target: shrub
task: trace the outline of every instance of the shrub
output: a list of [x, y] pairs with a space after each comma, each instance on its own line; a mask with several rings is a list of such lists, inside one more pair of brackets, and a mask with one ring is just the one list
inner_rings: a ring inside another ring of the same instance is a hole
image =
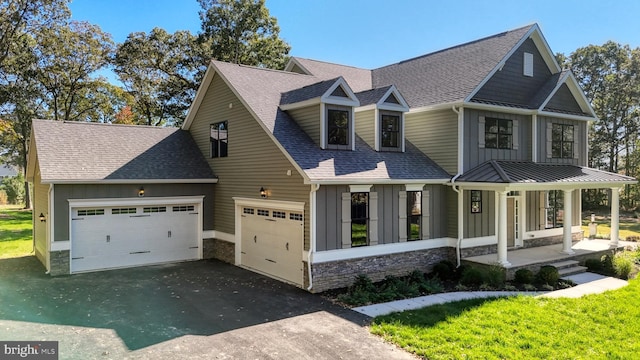
[[634, 235], [630, 235], [632, 236], [627, 236], [625, 240], [631, 242], [640, 242], [640, 236]]
[[447, 260], [442, 260], [434, 265], [432, 272], [437, 277], [442, 280], [451, 280], [455, 278], [455, 265], [451, 262]]
[[559, 279], [559, 275], [558, 271], [555, 267], [548, 265], [544, 265], [546, 266], [542, 266], [536, 276], [536, 281], [543, 285], [545, 284], [553, 287], [556, 285]]
[[532, 284], [524, 284], [523, 287], [524, 290], [527, 291], [535, 291], [538, 289]]
[[376, 287], [368, 276], [362, 274], [357, 276], [353, 284], [349, 287], [347, 292], [338, 296], [338, 300], [347, 304], [352, 305], [363, 305], [368, 304], [373, 302], [372, 295], [376, 293]]
[[484, 281], [484, 276], [483, 272], [479, 269], [474, 267], [467, 267], [462, 273], [460, 280], [460, 284], [467, 286], [477, 286], [481, 285]]
[[504, 286], [504, 290], [507, 291], [516, 291], [518, 290], [517, 287], [516, 287], [512, 285], [508, 284]]
[[528, 269], [524, 268], [520, 269], [518, 269], [515, 273], [514, 281], [517, 283], [522, 285], [527, 284], [532, 284], [534, 280], [534, 275], [532, 271]]
[[496, 289], [500, 289], [504, 286], [506, 279], [506, 274], [504, 268], [498, 265], [492, 265], [487, 270], [484, 275], [486, 283], [491, 287]]
[[628, 256], [626, 252], [619, 252], [614, 256], [613, 261], [613, 266], [615, 274], [622, 279], [628, 279], [629, 275], [633, 268], [633, 264], [632, 260], [630, 256]]
[[592, 258], [590, 259], [586, 259], [585, 261], [585, 265], [589, 271], [597, 272], [601, 272], [603, 269], [603, 265], [601, 260]]
[[601, 256], [602, 270], [607, 274], [613, 274], [615, 273], [613, 263], [613, 256], [609, 254], [608, 254]]

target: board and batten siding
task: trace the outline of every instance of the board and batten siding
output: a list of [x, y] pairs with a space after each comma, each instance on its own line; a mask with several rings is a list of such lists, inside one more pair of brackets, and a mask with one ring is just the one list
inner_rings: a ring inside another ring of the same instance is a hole
[[366, 142], [371, 148], [375, 149], [375, 128], [376, 124], [375, 113], [375, 109], [355, 112], [355, 130], [356, 134]]
[[[503, 67], [493, 75], [481, 89], [474, 95], [474, 99], [488, 100], [513, 104], [528, 105], [530, 101], [547, 81], [552, 74], [544, 61], [533, 40], [527, 39], [511, 56], [505, 63]], [[524, 52], [533, 54], [533, 76], [528, 76], [524, 75]]]
[[466, 225], [464, 228], [464, 238], [469, 238], [489, 236], [496, 234], [495, 223], [495, 192], [491, 191], [481, 191], [481, 213], [471, 213], [471, 192], [468, 190], [464, 190], [464, 221]]
[[[521, 115], [498, 112], [491, 112], [465, 108], [464, 111], [465, 122], [464, 129], [464, 163], [463, 170], [467, 171], [489, 160], [508, 160], [531, 161], [531, 117], [527, 115]], [[480, 122], [480, 117], [512, 120], [513, 128], [513, 144], [514, 149], [500, 149], [481, 147], [480, 142], [484, 143], [484, 127]], [[516, 123], [517, 125], [517, 134], [516, 131]]]
[[[526, 231], [531, 231], [544, 230], [546, 222], [545, 213], [545, 202], [544, 204], [545, 196], [543, 191], [526, 191]], [[581, 189], [576, 189], [572, 195], [573, 204], [572, 213], [573, 217], [572, 222], [573, 226], [581, 225]]]
[[[317, 192], [317, 236], [316, 251], [322, 251], [342, 249], [342, 194], [350, 192], [349, 185], [322, 185]], [[370, 191], [378, 194], [378, 244], [399, 243], [399, 204], [400, 192], [405, 190], [405, 185], [373, 185]], [[447, 211], [446, 193], [449, 187], [441, 185], [426, 185], [423, 190], [429, 192], [429, 204], [423, 204], [423, 212], [428, 205], [430, 215], [429, 220], [429, 239], [447, 237], [447, 217], [437, 215]]]
[[[70, 239], [69, 228], [69, 199], [136, 198], [141, 184], [56, 184], [54, 188], [55, 226], [54, 241], [65, 241]], [[203, 204], [203, 230], [213, 230], [214, 219], [213, 204], [215, 202], [214, 193], [214, 184], [144, 184], [145, 198], [191, 196], [204, 195]]]
[[298, 109], [288, 110], [287, 113], [292, 117], [314, 142], [319, 147], [321, 146], [320, 142], [321, 122], [321, 114], [320, 105], [316, 104], [308, 107]]
[[[304, 184], [303, 178], [253, 116], [249, 112], [226, 84], [220, 76], [214, 75], [209, 87], [189, 129], [198, 146], [205, 156], [214, 173], [218, 178], [218, 182], [215, 186], [214, 219], [214, 230], [235, 235], [235, 204], [232, 197], [240, 197], [260, 199], [259, 189], [262, 187], [268, 191], [270, 200], [301, 202], [305, 204], [304, 228], [305, 250], [309, 248], [309, 199], [311, 187]], [[210, 158], [210, 125], [221, 121], [228, 121], [228, 158]]]
[[[569, 164], [581, 166], [586, 166], [587, 162], [585, 156], [587, 152], [587, 143], [586, 139], [587, 121], [573, 120], [544, 116], [537, 116], [538, 148], [538, 162], [544, 163], [563, 164]], [[552, 140], [550, 136], [548, 127], [553, 124], [565, 124], [574, 126], [574, 151], [575, 155], [570, 158], [552, 158], [548, 150]]]
[[[44, 264], [46, 264], [47, 250], [47, 229], [46, 227], [51, 218], [51, 214], [49, 214], [49, 185], [41, 183], [41, 174], [39, 168], [39, 164], [36, 164], [36, 172], [34, 177], [33, 192], [33, 199], [34, 207], [32, 212], [34, 221], [33, 222], [34, 226], [33, 233], [35, 244], [35, 249], [36, 257]], [[40, 213], [46, 216], [47, 222], [41, 222], [38, 218]]]
[[450, 174], [457, 174], [458, 132], [458, 126], [457, 115], [450, 109], [429, 112], [405, 113], [405, 138], [409, 141]]

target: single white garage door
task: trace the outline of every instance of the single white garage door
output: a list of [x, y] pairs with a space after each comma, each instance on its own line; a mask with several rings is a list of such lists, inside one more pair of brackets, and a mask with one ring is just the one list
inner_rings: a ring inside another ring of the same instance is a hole
[[71, 252], [71, 272], [77, 272], [169, 262], [198, 259], [199, 255], [198, 227], [199, 217], [197, 204], [180, 204], [174, 205], [91, 207], [71, 208], [72, 221]]
[[299, 285], [303, 285], [303, 263], [302, 259], [304, 222], [303, 221], [303, 213], [278, 209], [243, 206], [241, 218], [241, 261], [242, 265], [277, 278]]

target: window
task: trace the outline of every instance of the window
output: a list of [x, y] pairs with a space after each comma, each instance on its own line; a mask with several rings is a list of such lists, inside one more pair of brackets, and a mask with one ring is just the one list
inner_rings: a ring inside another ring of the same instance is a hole
[[512, 149], [513, 141], [513, 124], [512, 120], [505, 119], [485, 118], [485, 148], [508, 149]]
[[546, 220], [545, 228], [558, 228], [563, 227], [564, 199], [563, 191], [559, 190], [551, 190], [546, 193], [546, 202], [545, 206]]
[[269, 210], [259, 209], [257, 211], [257, 215], [260, 216], [267, 216], [268, 218], [269, 214]]
[[173, 212], [191, 212], [195, 211], [195, 207], [192, 205], [184, 205], [180, 206], [173, 206], [172, 209]]
[[481, 213], [482, 211], [482, 192], [479, 190], [472, 190], [470, 191], [471, 199], [471, 213]]
[[349, 145], [350, 131], [349, 127], [350, 119], [350, 113], [348, 110], [336, 109], [328, 109], [327, 116], [327, 144], [329, 145], [344, 146]]
[[210, 130], [211, 154], [212, 158], [224, 157], [228, 157], [228, 125], [226, 120], [225, 121], [212, 124]]
[[136, 214], [136, 208], [113, 208], [111, 211], [112, 215], [125, 214]]
[[574, 140], [574, 129], [573, 125], [557, 124], [552, 124], [552, 158], [573, 158], [574, 154], [573, 144]]
[[254, 209], [252, 208], [243, 208], [243, 213], [245, 214], [249, 214], [253, 215], [254, 213]]
[[290, 220], [301, 221], [303, 221], [303, 214], [299, 213], [290, 213]]
[[381, 146], [384, 148], [399, 148], [400, 140], [400, 115], [383, 113], [381, 116]]
[[78, 210], [77, 214], [79, 215], [77, 216], [91, 216], [104, 215], [104, 209], [88, 209], [84, 210]]
[[162, 206], [163, 207], [144, 207], [143, 209], [143, 213], [162, 213], [166, 212], [166, 207]]
[[422, 191], [407, 191], [407, 215], [408, 219], [407, 240], [409, 241], [414, 240], [418, 240], [422, 238], [421, 234], [422, 216]]
[[363, 192], [351, 193], [351, 246], [354, 247], [368, 245], [368, 233], [369, 211], [369, 193]]
[[272, 213], [272, 217], [277, 218], [286, 219], [286, 213], [281, 211], [275, 211], [275, 209]]

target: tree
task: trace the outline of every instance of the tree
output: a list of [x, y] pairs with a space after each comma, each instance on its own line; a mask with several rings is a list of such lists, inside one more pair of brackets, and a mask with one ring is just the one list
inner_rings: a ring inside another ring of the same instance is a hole
[[200, 17], [202, 24], [202, 32], [199, 37], [200, 41], [206, 49], [206, 55], [217, 60], [247, 65], [266, 67], [276, 69], [282, 69], [287, 63], [290, 46], [278, 36], [280, 30], [275, 17], [270, 16], [264, 0], [198, 0], [201, 6]]
[[133, 33], [129, 35], [125, 42], [118, 46], [114, 62], [116, 72], [128, 91], [135, 98], [134, 112], [140, 114], [148, 125], [163, 125], [167, 124], [180, 126], [193, 99], [206, 66], [202, 60], [202, 53], [195, 36], [186, 31], [181, 31], [171, 34], [160, 28], [155, 28], [148, 34], [141, 32]]

